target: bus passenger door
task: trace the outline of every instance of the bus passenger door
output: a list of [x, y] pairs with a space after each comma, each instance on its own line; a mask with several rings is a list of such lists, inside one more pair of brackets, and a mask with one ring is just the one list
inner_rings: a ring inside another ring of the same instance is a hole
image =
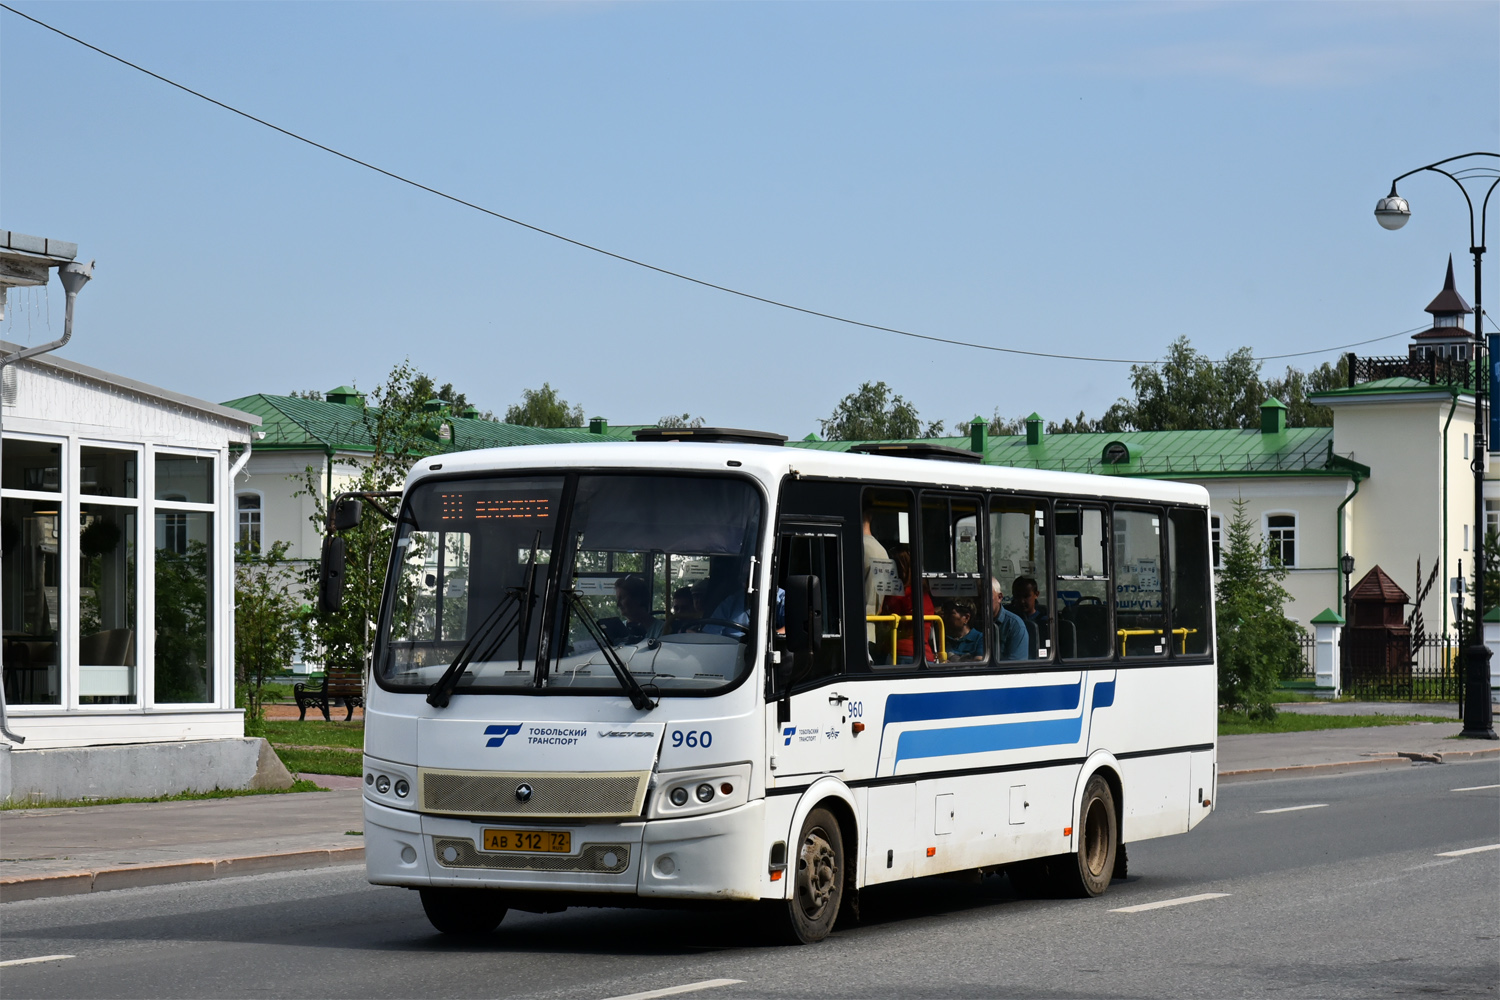
[[[820, 520], [817, 524], [784, 524], [777, 545], [777, 613], [775, 649], [789, 668], [785, 670], [787, 692], [767, 709], [777, 715], [777, 739], [771, 750], [776, 780], [793, 776], [844, 772], [850, 738], [850, 699], [854, 692], [837, 682], [844, 676], [846, 616], [842, 586], [841, 519]], [[793, 655], [786, 650], [780, 607], [788, 575], [808, 575], [817, 577], [822, 600], [823, 620], [821, 646], [816, 653]]]

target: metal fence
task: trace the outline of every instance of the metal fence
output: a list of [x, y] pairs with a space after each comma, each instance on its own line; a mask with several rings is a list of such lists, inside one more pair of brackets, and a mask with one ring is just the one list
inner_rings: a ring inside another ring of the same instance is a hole
[[1299, 637], [1300, 657], [1300, 669], [1287, 680], [1315, 679], [1315, 653], [1316, 647], [1315, 638], [1305, 633]]
[[1377, 637], [1355, 635], [1346, 629], [1341, 651], [1342, 667], [1341, 686], [1344, 694], [1363, 700], [1454, 702], [1460, 698], [1463, 667], [1462, 649], [1457, 640], [1439, 637], [1426, 638], [1414, 648], [1409, 637], [1381, 635]]

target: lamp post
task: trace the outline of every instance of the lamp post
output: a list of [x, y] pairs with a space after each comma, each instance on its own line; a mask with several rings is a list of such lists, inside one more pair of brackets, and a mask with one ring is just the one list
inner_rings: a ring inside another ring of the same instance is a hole
[[1346, 553], [1340, 558], [1340, 567], [1344, 580], [1343, 601], [1344, 609], [1343, 613], [1347, 621], [1349, 615], [1348, 600], [1349, 590], [1352, 583], [1352, 576], [1355, 566], [1355, 561], [1352, 554]]
[[[1491, 655], [1483, 640], [1483, 622], [1485, 610], [1485, 517], [1483, 487], [1487, 451], [1486, 436], [1486, 407], [1489, 371], [1485, 363], [1482, 298], [1482, 257], [1484, 253], [1488, 202], [1500, 180], [1500, 174], [1491, 164], [1464, 166], [1459, 163], [1480, 158], [1500, 159], [1500, 153], [1475, 152], [1440, 160], [1394, 177], [1389, 194], [1378, 202], [1374, 213], [1380, 225], [1389, 230], [1400, 229], [1412, 215], [1408, 201], [1397, 193], [1396, 183], [1415, 174], [1430, 171], [1450, 178], [1463, 194], [1469, 211], [1470, 249], [1474, 262], [1474, 332], [1473, 363], [1475, 403], [1474, 448], [1471, 464], [1474, 480], [1474, 536], [1476, 627], [1465, 657], [1466, 662], [1463, 737], [1498, 739], [1493, 726], [1489, 664]], [[1477, 240], [1473, 200], [1464, 184], [1464, 180], [1495, 177], [1487, 190], [1479, 211]]]

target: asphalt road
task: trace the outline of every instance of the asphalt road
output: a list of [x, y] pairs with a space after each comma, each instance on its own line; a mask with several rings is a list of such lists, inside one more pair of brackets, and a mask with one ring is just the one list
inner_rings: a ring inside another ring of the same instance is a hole
[[[582, 910], [550, 915], [510, 914], [491, 940], [455, 944], [430, 930], [414, 892], [366, 885], [361, 867], [274, 875], [0, 904], [0, 963], [51, 955], [75, 956], [24, 965], [0, 964], [0, 992], [6, 997], [526, 997], [597, 1000], [718, 980], [741, 981], [678, 995], [713, 1000], [753, 997], [1265, 997], [1496, 996], [1500, 982], [1500, 849], [1446, 856], [1446, 852], [1500, 844], [1500, 766], [1492, 762], [1223, 785], [1217, 813], [1190, 835], [1131, 845], [1129, 877], [1095, 900], [1021, 900], [1002, 876], [973, 884], [937, 879], [865, 892], [863, 921], [812, 947], [760, 945], [743, 917], [725, 912]], [[1227, 894], [1133, 913], [1118, 909], [1211, 893]]]

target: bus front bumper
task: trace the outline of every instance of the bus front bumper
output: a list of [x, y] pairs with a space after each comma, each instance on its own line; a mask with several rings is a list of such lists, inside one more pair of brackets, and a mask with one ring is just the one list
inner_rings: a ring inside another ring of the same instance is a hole
[[[764, 817], [763, 799], [720, 812], [680, 819], [588, 824], [520, 824], [431, 816], [391, 808], [364, 799], [366, 869], [369, 882], [382, 885], [477, 887], [565, 893], [612, 893], [666, 898], [744, 900], [760, 898]], [[484, 828], [568, 830], [574, 848], [570, 854], [529, 854], [481, 850]]]

